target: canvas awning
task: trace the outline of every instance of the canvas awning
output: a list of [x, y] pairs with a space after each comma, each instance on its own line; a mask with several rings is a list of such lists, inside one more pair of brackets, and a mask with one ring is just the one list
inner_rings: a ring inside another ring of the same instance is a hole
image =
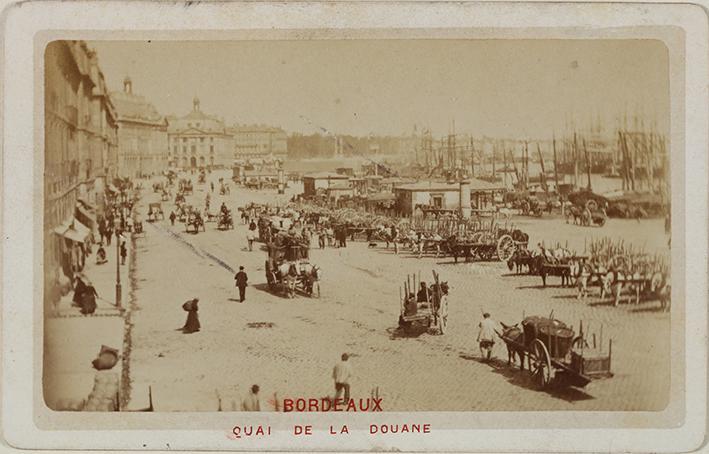
[[80, 204], [77, 204], [76, 208], [80, 217], [85, 218], [80, 220], [83, 221], [87, 224], [92, 226], [95, 225], [97, 221], [95, 213], [89, 210]]
[[75, 242], [85, 242], [91, 234], [90, 229], [84, 225], [75, 218], [71, 218], [73, 219], [66, 221], [62, 224], [54, 229], [55, 233], [68, 239]]

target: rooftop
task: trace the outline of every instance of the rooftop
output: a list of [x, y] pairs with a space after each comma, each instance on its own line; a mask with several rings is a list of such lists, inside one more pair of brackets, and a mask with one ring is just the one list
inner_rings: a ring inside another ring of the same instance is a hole
[[[419, 181], [419, 182], [395, 186], [395, 189], [398, 189], [408, 191], [458, 191], [460, 188], [460, 182], [453, 183], [430, 181]], [[475, 178], [466, 180], [470, 182], [470, 188], [471, 192], [501, 190], [505, 189], [504, 185], [491, 183]]]
[[323, 179], [349, 179], [349, 176], [335, 173], [331, 172], [323, 171], [325, 172], [316, 172], [303, 175], [304, 178]]

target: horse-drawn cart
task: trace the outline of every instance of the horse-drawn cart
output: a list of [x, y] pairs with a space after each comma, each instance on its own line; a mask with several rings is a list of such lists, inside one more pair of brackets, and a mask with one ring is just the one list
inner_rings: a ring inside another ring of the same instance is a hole
[[611, 364], [612, 340], [609, 341], [607, 353], [603, 351], [603, 341], [601, 332], [600, 348], [596, 348], [596, 337], [593, 335], [593, 348], [588, 344], [581, 325], [577, 337], [572, 328], [560, 321], [552, 318], [553, 314], [549, 317], [527, 316], [521, 323], [521, 330], [516, 323], [514, 326], [504, 326], [503, 333], [497, 333], [507, 345], [509, 355], [507, 361], [511, 363], [515, 355], [519, 357], [521, 370], [524, 370], [524, 360], [526, 355], [530, 372], [539, 388], [543, 389], [551, 386], [584, 388], [592, 379], [612, 377]]
[[285, 244], [278, 245], [269, 242], [268, 249], [268, 259], [265, 263], [265, 272], [269, 289], [274, 292], [279, 292], [290, 298], [294, 298], [297, 292], [313, 297], [319, 297], [321, 272], [319, 267], [309, 262], [309, 251], [307, 246], [290, 242], [286, 239]]
[[164, 220], [164, 213], [162, 208], [161, 203], [156, 202], [152, 203], [149, 203], [148, 214], [148, 221], [153, 222], [159, 220]]
[[417, 275], [408, 276], [403, 287], [404, 293], [400, 297], [400, 315], [398, 324], [401, 329], [408, 330], [415, 325], [423, 326], [427, 329], [433, 328], [437, 330], [438, 334], [444, 334], [447, 328], [448, 310], [448, 286], [447, 282], [439, 283], [439, 275], [433, 270], [434, 284], [428, 287], [420, 281], [420, 274], [418, 278], [419, 283], [417, 287]]
[[505, 233], [498, 236], [493, 232], [475, 232], [471, 237], [462, 239], [449, 238], [448, 246], [457, 264], [458, 257], [463, 257], [466, 262], [474, 259], [483, 260], [499, 260], [505, 262], [511, 258], [518, 246], [512, 236]]
[[220, 211], [217, 217], [217, 229], [221, 230], [225, 230], [234, 229], [234, 223], [231, 211], [227, 210], [228, 211]]
[[196, 234], [200, 231], [198, 230], [206, 231], [205, 227], [204, 222], [199, 212], [195, 211], [188, 212], [185, 224], [185, 230], [188, 234], [191, 231]]

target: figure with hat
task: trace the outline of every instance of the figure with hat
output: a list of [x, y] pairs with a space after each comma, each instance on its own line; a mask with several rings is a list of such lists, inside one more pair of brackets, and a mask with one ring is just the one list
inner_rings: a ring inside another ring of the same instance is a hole
[[492, 349], [495, 343], [496, 329], [498, 328], [496, 322], [491, 318], [489, 313], [485, 312], [483, 315], [483, 319], [479, 325], [479, 331], [477, 339], [482, 357], [487, 361], [491, 361]]
[[189, 300], [182, 305], [184, 311], [188, 312], [187, 318], [185, 324], [182, 329], [183, 333], [188, 334], [200, 331], [201, 327], [199, 320], [198, 313], [198, 306], [199, 298], [194, 298], [191, 300]]
[[239, 290], [240, 303], [245, 301], [245, 293], [248, 282], [248, 276], [244, 270], [244, 266], [240, 266], [238, 271], [235, 276], [235, 282], [236, 286]]

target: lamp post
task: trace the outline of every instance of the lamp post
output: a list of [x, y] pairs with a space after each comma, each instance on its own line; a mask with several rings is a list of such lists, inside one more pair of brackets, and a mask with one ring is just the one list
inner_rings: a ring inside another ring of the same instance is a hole
[[116, 248], [117, 252], [116, 257], [116, 304], [115, 302], [117, 308], [121, 308], [122, 290], [120, 275], [120, 248], [121, 236], [119, 233], [118, 235], [120, 222], [116, 217], [114, 220], [114, 230], [116, 233]]

